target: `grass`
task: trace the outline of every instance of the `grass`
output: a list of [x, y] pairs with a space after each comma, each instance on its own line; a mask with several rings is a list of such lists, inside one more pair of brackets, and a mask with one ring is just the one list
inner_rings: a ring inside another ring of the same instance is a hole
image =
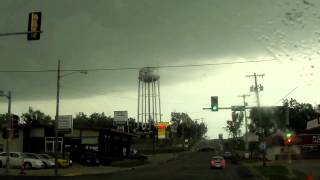
[[285, 166], [277, 165], [273, 165], [275, 166], [269, 166], [265, 167], [259, 166], [254, 166], [254, 168], [264, 176], [269, 178], [271, 180], [280, 180], [278, 179], [285, 180], [298, 180], [305, 179], [307, 175], [299, 171], [293, 170], [292, 172], [293, 176], [291, 178], [287, 175], [289, 175], [289, 171], [287, 167]]

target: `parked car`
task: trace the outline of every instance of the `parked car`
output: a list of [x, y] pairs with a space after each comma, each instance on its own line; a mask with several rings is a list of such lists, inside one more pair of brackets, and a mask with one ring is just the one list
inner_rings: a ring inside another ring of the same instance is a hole
[[[20, 152], [10, 152], [9, 163], [10, 167], [19, 168], [23, 167], [22, 166], [22, 164], [25, 169], [33, 169], [31, 168], [39, 169], [44, 168], [44, 165], [42, 161], [37, 159], [34, 159], [27, 155]], [[2, 167], [6, 166], [6, 157], [7, 153], [6, 152], [2, 152], [1, 154], [0, 152], [0, 167]]]
[[214, 168], [219, 168], [224, 169], [226, 167], [226, 163], [225, 159], [221, 156], [213, 156], [211, 159], [210, 163], [210, 167], [213, 169]]
[[43, 163], [45, 168], [51, 168], [55, 166], [54, 160], [53, 162], [52, 160], [41, 157], [39, 154], [31, 153], [23, 153], [26, 155], [30, 157], [31, 158], [41, 160]]
[[86, 152], [82, 153], [80, 158], [80, 162], [82, 165], [91, 166], [99, 165], [100, 164], [100, 160], [97, 157], [96, 153], [92, 152]]
[[[64, 167], [62, 168], [66, 167], [70, 167], [72, 164], [72, 160], [68, 160], [60, 158], [57, 159], [58, 167]], [[49, 160], [55, 162], [55, 158], [53, 156], [46, 154], [39, 154], [39, 155], [41, 158]]]

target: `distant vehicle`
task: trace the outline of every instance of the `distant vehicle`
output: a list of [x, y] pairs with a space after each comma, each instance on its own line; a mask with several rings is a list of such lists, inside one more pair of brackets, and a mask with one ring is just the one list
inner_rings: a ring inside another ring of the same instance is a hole
[[[59, 158], [57, 160], [58, 167], [68, 167], [72, 165], [72, 160], [69, 160], [69, 161], [65, 159]], [[39, 155], [41, 158], [49, 160], [55, 162], [55, 158], [50, 155], [46, 154], [39, 154]]]
[[226, 163], [225, 159], [221, 156], [213, 156], [211, 159], [210, 163], [210, 167], [213, 169], [215, 168], [219, 168], [224, 169], [226, 167]]
[[92, 152], [86, 152], [82, 153], [82, 154], [80, 158], [80, 162], [82, 165], [91, 166], [95, 166], [100, 164], [100, 160], [97, 157], [96, 153]]
[[[25, 169], [33, 169], [31, 168], [39, 169], [44, 168], [44, 165], [42, 161], [37, 159], [33, 159], [33, 158], [27, 155], [20, 152], [10, 152], [9, 163], [10, 167], [19, 168], [23, 167], [22, 166], [22, 164]], [[0, 152], [0, 167], [2, 167], [6, 166], [6, 157], [7, 153], [6, 152], [2, 152], [1, 154]]]
[[41, 160], [43, 163], [45, 168], [51, 168], [55, 166], [55, 165], [54, 161], [53, 161], [49, 159], [43, 158], [41, 155], [33, 153], [23, 153], [26, 155], [30, 157], [31, 158]]
[[226, 159], [231, 159], [232, 157], [232, 153], [227, 151], [223, 153], [223, 157]]

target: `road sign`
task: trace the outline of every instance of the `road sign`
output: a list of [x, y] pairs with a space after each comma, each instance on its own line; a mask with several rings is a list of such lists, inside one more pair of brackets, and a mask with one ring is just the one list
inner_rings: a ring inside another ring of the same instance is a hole
[[158, 129], [158, 139], [165, 139], [166, 137], [166, 132], [165, 134], [166, 130], [167, 129]]
[[231, 106], [231, 110], [234, 111], [245, 111], [245, 106]]
[[158, 131], [158, 139], [165, 139], [166, 137], [166, 129], [169, 125], [169, 122], [159, 122], [156, 124], [155, 125]]
[[114, 120], [115, 124], [120, 125], [122, 124], [123, 125], [127, 124], [128, 120], [128, 111], [114, 111]]
[[57, 130], [59, 133], [63, 133], [68, 134], [66, 133], [71, 133], [73, 129], [73, 122], [72, 115], [61, 115], [63, 116], [59, 116], [58, 119], [57, 126]]

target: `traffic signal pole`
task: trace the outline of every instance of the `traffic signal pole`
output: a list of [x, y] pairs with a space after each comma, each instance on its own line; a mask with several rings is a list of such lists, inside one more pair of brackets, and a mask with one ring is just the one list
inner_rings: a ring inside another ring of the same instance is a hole
[[[248, 139], [248, 129], [247, 116], [246, 109], [244, 109], [244, 113], [245, 127], [245, 135], [246, 133], [245, 140], [245, 149], [247, 152], [249, 148]], [[251, 95], [244, 94], [242, 95], [238, 96], [243, 98], [243, 106], [246, 107], [247, 105], [246, 101], [246, 97], [248, 97]]]
[[0, 33], [0, 37], [7, 36], [12, 36], [23, 35], [35, 33], [43, 33], [43, 31], [36, 31], [34, 32], [28, 31], [24, 32], [12, 32], [4, 33]]

